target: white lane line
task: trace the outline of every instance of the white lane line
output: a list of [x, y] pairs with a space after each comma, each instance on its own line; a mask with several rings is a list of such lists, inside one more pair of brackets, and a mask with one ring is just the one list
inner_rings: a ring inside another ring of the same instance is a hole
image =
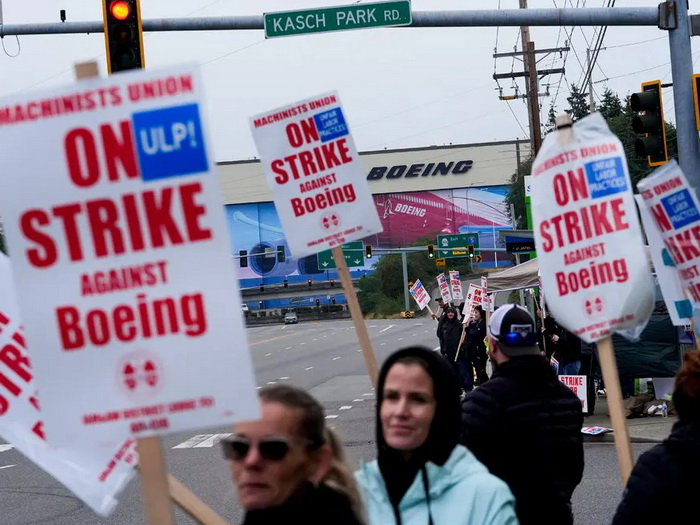
[[358, 349], [357, 352], [361, 352], [362, 350], [363, 349]]
[[305, 368], [306, 371], [312, 370], [314, 367], [312, 366]]
[[266, 356], [264, 357], [267, 357], [273, 354], [269, 353], [268, 353], [264, 355]]
[[205, 440], [193, 446], [192, 448], [212, 448], [221, 441], [226, 438], [230, 437], [233, 434], [227, 433], [229, 434], [214, 434]]
[[293, 347], [289, 346], [284, 348], [286, 349], [284, 350], [289, 350]]
[[289, 378], [288, 376], [284, 376], [279, 378], [281, 380], [288, 380]]
[[384, 343], [380, 343], [380, 346], [382, 346], [386, 344], [387, 343], [382, 342]]
[[334, 361], [337, 360], [341, 359], [341, 357], [339, 356], [333, 358]]
[[327, 335], [323, 335], [323, 338], [327, 338], [328, 336]]
[[368, 328], [375, 328], [378, 326], [376, 325], [368, 325]]
[[13, 449], [15, 447], [11, 444], [0, 444], [0, 452], [3, 452], [8, 451]]
[[8, 465], [0, 467], [0, 470], [5, 469], [11, 468], [17, 466], [15, 465]]
[[202, 435], [196, 435], [181, 443], [171, 448], [175, 449], [192, 448], [196, 445], [210, 438], [213, 434], [206, 434]]
[[312, 341], [317, 341], [318, 338], [313, 338]]
[[364, 398], [365, 397], [370, 397], [375, 395], [372, 393], [363, 393]]
[[303, 345], [307, 344], [305, 343], [307, 342], [301, 342], [298, 344]]
[[402, 341], [404, 339], [402, 338], [398, 338], [399, 341]]
[[380, 333], [382, 333], [394, 327], [396, 325], [389, 325], [389, 326], [381, 330], [380, 329]]
[[433, 349], [434, 351], [438, 351], [440, 350], [440, 346], [438, 346]]
[[325, 419], [334, 419], [338, 417], [338, 415], [327, 415], [326, 414]]
[[353, 399], [353, 402], [363, 402], [364, 400], [365, 399], [361, 399], [357, 398], [359, 399]]
[[278, 383], [275, 381], [270, 381], [266, 383], [269, 385], [273, 385]]
[[346, 406], [342, 406], [338, 409], [341, 410], [347, 410], [352, 408], [352, 406], [350, 406], [344, 405]]
[[256, 386], [256, 390], [259, 390], [263, 388], [260, 386]]
[[419, 334], [412, 334], [413, 337], [415, 337]]
[[428, 330], [424, 330], [424, 333], [428, 333]]

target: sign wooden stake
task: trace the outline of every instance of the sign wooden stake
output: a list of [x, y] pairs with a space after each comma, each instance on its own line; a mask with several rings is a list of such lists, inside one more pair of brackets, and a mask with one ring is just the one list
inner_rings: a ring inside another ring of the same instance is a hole
[[337, 246], [332, 249], [333, 257], [342, 283], [355, 328], [362, 350], [369, 377], [376, 390], [377, 385], [378, 371], [376, 358], [361, 311], [359, 303], [342, 250], [341, 246]]
[[141, 474], [147, 525], [174, 525], [174, 520], [170, 500], [168, 479], [161, 440], [158, 436], [137, 439], [137, 446], [139, 457], [139, 468]]
[[[630, 439], [625, 416], [617, 366], [611, 337], [607, 337], [597, 342], [598, 353], [605, 385], [607, 401], [614, 432], [614, 437], [623, 486], [625, 485], [631, 473], [633, 462]], [[555, 120], [560, 142], [565, 144], [573, 141], [572, 122], [570, 115], [558, 115]]]
[[183, 511], [196, 521], [202, 525], [231, 525], [227, 521], [222, 518], [202, 501], [175, 477], [168, 475], [167, 479], [171, 498]]

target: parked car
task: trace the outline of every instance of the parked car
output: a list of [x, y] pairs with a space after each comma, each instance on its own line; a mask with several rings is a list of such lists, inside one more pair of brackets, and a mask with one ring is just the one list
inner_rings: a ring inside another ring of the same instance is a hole
[[298, 322], [298, 318], [296, 313], [294, 312], [287, 312], [285, 315], [284, 320], [284, 324], [297, 324]]

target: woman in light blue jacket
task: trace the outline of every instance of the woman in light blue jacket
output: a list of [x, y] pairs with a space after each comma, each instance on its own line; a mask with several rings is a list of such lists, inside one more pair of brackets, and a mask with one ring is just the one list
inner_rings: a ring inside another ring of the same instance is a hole
[[514, 499], [506, 484], [494, 476], [464, 447], [458, 444], [460, 417], [458, 381], [449, 363], [438, 353], [422, 347], [409, 347], [393, 353], [383, 365], [378, 379], [377, 428], [378, 459], [362, 467], [356, 474], [370, 525], [517, 525]]

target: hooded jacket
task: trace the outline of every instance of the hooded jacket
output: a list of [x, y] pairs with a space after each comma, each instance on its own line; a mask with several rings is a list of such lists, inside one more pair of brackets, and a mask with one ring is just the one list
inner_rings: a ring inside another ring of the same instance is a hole
[[675, 424], [669, 437], [662, 443], [643, 453], [638, 460], [628, 481], [625, 493], [613, 519], [612, 525], [657, 525], [663, 523], [688, 523], [688, 517], [697, 514], [697, 496], [700, 491], [700, 479], [697, 474], [700, 470], [700, 421], [679, 421]]
[[[514, 508], [514, 498], [505, 484], [493, 475], [465, 448], [458, 444], [460, 424], [459, 389], [456, 376], [450, 364], [440, 354], [423, 347], [409, 347], [394, 353], [383, 364], [378, 380], [376, 438], [378, 450], [378, 459], [362, 467], [356, 474], [370, 525], [433, 525], [452, 524], [456, 525], [477, 523], [485, 525], [517, 524]], [[396, 361], [405, 357], [416, 357], [425, 361], [433, 384], [436, 410], [426, 442], [414, 452], [408, 462], [400, 452], [389, 447], [384, 438], [380, 415], [387, 374]]]

